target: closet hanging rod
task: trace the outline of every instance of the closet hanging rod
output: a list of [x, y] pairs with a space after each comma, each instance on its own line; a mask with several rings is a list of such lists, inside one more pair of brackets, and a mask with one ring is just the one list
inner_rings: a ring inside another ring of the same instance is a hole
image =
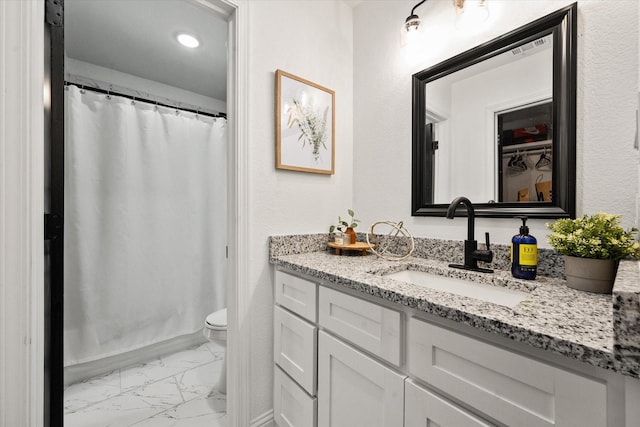
[[545, 153], [545, 150], [547, 152], [549, 156], [552, 156], [552, 152], [553, 151], [548, 148], [547, 149], [541, 148], [537, 148], [539, 149], [525, 150], [514, 151], [508, 152], [504, 152], [502, 153], [502, 157], [510, 157], [518, 154], [523, 155], [532, 155], [541, 154]]
[[82, 89], [104, 94], [122, 97], [136, 101], [144, 102], [150, 104], [178, 110], [193, 113], [204, 116], [216, 118], [222, 118], [226, 119], [226, 113], [209, 113], [198, 110], [186, 108], [159, 102], [114, 91], [102, 89], [71, 82], [65, 80], [64, 85], [67, 86], [73, 85]]
[[521, 152], [536, 149], [543, 147], [552, 148], [553, 142], [552, 140], [542, 140], [544, 141], [539, 141], [509, 145], [502, 145], [502, 153], [521, 151]]

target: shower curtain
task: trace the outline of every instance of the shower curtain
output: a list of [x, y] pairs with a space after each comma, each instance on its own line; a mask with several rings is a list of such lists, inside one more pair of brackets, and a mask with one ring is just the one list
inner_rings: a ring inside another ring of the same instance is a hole
[[226, 120], [199, 115], [115, 96], [110, 96], [68, 86], [65, 97], [65, 299], [64, 340], [65, 366], [91, 361], [136, 349], [200, 330], [208, 314], [225, 306], [226, 286]]

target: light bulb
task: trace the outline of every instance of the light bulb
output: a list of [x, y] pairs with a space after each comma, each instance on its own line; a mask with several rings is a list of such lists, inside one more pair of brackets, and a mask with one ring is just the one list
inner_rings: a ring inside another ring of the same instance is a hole
[[176, 36], [177, 39], [179, 43], [180, 43], [184, 46], [189, 48], [193, 48], [198, 47], [200, 43], [197, 38], [191, 35], [185, 33], [181, 33]]
[[405, 24], [405, 28], [407, 32], [408, 33], [415, 32], [419, 29], [421, 22], [420, 18], [416, 15], [411, 15], [406, 19]]
[[420, 18], [416, 15], [410, 15], [406, 20], [402, 30], [401, 37], [401, 46], [404, 46], [408, 44], [416, 44], [421, 35], [422, 30], [421, 26], [421, 22]]
[[456, 4], [457, 17], [456, 18], [456, 27], [460, 30], [472, 30], [488, 19], [489, 11], [485, 0], [466, 0], [462, 3], [461, 7]]

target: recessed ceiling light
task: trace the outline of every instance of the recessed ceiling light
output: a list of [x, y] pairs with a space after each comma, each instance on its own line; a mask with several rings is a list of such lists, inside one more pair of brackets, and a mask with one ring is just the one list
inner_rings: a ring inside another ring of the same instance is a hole
[[191, 35], [183, 33], [177, 35], [177, 39], [182, 45], [186, 47], [193, 48], [198, 47], [200, 43], [197, 38]]

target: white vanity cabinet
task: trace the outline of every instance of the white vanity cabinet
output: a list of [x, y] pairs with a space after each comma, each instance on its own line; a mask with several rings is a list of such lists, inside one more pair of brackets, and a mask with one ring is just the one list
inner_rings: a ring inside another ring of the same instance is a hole
[[321, 331], [319, 335], [318, 392], [318, 426], [327, 427], [378, 427], [403, 425], [404, 389], [404, 381], [406, 377], [359, 351], [326, 333]]
[[317, 412], [317, 399], [310, 396], [278, 366], [276, 365], [274, 369], [274, 419], [277, 425], [281, 427], [312, 427], [316, 426]]
[[480, 333], [472, 329], [407, 308], [350, 291], [322, 282], [317, 283], [277, 270], [274, 315], [274, 418], [278, 426], [344, 427], [411, 427], [426, 426], [453, 427], [506, 425], [510, 426], [547, 427], [587, 426], [592, 427], [623, 427], [640, 426], [640, 410], [633, 396], [640, 396], [640, 381], [533, 349], [528, 346]]
[[320, 286], [318, 300], [319, 308], [319, 324], [324, 328], [380, 358], [396, 366], [400, 366], [401, 342], [401, 316], [399, 312], [341, 292]]
[[409, 427], [439, 426], [444, 427], [490, 427], [490, 424], [477, 417], [411, 380], [407, 378], [405, 386], [405, 413], [404, 426]]
[[329, 427], [350, 427], [403, 426], [404, 380], [406, 376], [365, 354], [360, 348], [388, 363], [399, 367], [401, 350], [401, 316], [399, 312], [320, 285], [318, 292], [319, 326], [326, 331], [319, 332], [318, 355], [318, 425]]
[[310, 281], [276, 270], [275, 279], [274, 337], [274, 418], [277, 425], [283, 427], [317, 427], [317, 400], [315, 396], [317, 380], [317, 330], [316, 322], [317, 298], [317, 285]]
[[316, 389], [316, 382], [317, 352], [316, 348], [317, 338], [317, 327], [276, 305], [274, 309], [274, 361], [294, 380], [311, 395], [315, 395]]
[[607, 384], [603, 381], [567, 371], [466, 336], [415, 318], [410, 318], [408, 322], [408, 369], [411, 376], [420, 380], [506, 425], [519, 425], [531, 427], [568, 426], [607, 426]]
[[275, 271], [275, 287], [274, 291], [276, 304], [287, 309], [310, 322], [315, 323], [317, 319], [317, 285], [311, 281], [277, 270]]

